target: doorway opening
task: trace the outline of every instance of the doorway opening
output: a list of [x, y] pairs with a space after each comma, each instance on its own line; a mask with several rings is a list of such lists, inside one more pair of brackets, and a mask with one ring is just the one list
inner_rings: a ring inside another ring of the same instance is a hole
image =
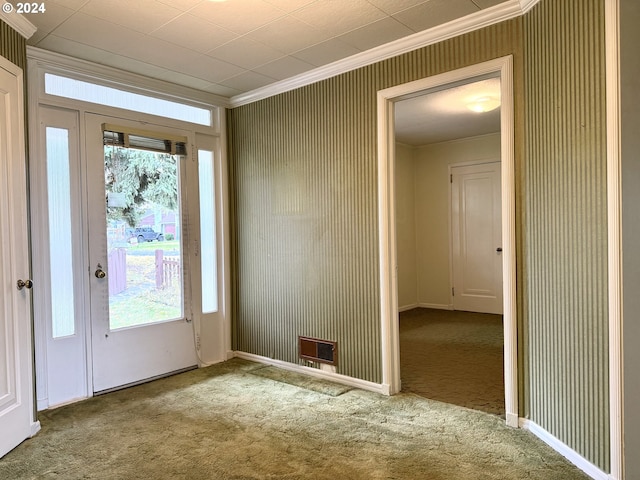
[[[476, 79], [395, 102], [395, 156], [397, 260], [401, 379], [402, 390], [440, 401], [504, 416], [501, 225], [500, 170], [500, 79], [495, 77]], [[477, 99], [486, 99], [480, 106]]]
[[[397, 185], [396, 170], [397, 166], [396, 123], [395, 111], [400, 102], [430, 93], [442, 91], [488, 78], [496, 78], [499, 82], [500, 107], [499, 132], [494, 140], [499, 144], [498, 154], [485, 158], [483, 163], [499, 162], [500, 211], [501, 221], [498, 231], [499, 242], [491, 247], [490, 259], [497, 262], [501, 286], [501, 303], [504, 320], [502, 327], [503, 342], [502, 349], [504, 368], [504, 411], [507, 423], [513, 426], [518, 426], [517, 395], [516, 318], [515, 313], [515, 192], [513, 140], [513, 100], [512, 57], [505, 57], [388, 89], [378, 92], [379, 188], [380, 262], [381, 282], [381, 315], [383, 339], [383, 385], [392, 394], [401, 391], [401, 378], [399, 309], [404, 306], [399, 298], [401, 285], [406, 279], [400, 278], [398, 254], [400, 240], [397, 230], [399, 212], [396, 198], [396, 190], [401, 191], [402, 187]], [[449, 290], [435, 300], [418, 306], [435, 307], [443, 313], [453, 309], [454, 290]], [[439, 276], [453, 277], [453, 255], [446, 253], [439, 258], [444, 257], [446, 275], [430, 275], [432, 279]], [[450, 219], [452, 206], [444, 205], [445, 215]], [[452, 165], [448, 165], [450, 177], [453, 181]], [[465, 281], [467, 287], [475, 282]], [[478, 297], [479, 292], [475, 291], [472, 295]]]

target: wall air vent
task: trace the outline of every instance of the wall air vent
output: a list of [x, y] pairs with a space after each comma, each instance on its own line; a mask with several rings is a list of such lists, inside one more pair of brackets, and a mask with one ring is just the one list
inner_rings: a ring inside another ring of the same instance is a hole
[[299, 349], [299, 357], [310, 361], [324, 363], [331, 365], [337, 365], [337, 346], [336, 342], [307, 337], [300, 336], [298, 337]]

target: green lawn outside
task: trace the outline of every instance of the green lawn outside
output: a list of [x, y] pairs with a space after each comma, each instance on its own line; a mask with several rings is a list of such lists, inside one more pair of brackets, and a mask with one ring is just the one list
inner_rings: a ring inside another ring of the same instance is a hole
[[131, 244], [127, 247], [127, 251], [135, 254], [136, 251], [154, 251], [158, 249], [168, 251], [177, 251], [181, 248], [178, 240], [172, 240], [170, 241], [166, 241], [158, 242], [160, 241], [144, 242], [136, 244]]
[[[112, 329], [128, 327], [182, 318], [182, 302], [181, 283], [179, 279], [175, 279], [171, 284], [158, 289], [155, 284], [155, 258], [151, 255], [136, 255], [132, 251], [131, 255], [127, 255], [127, 289], [118, 294], [110, 295], [109, 308], [110, 325]], [[177, 249], [177, 242], [160, 242], [169, 244], [175, 243]]]
[[115, 329], [174, 319], [181, 318], [180, 307], [174, 307], [151, 300], [144, 296], [133, 298], [110, 306], [110, 328]]

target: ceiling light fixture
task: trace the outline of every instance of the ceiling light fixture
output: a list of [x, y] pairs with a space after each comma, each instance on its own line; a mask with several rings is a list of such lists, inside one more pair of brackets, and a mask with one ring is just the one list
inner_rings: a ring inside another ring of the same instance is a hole
[[466, 105], [468, 109], [475, 112], [480, 113], [488, 112], [494, 110], [499, 107], [501, 102], [498, 98], [488, 96], [484, 96], [475, 98], [467, 103]]

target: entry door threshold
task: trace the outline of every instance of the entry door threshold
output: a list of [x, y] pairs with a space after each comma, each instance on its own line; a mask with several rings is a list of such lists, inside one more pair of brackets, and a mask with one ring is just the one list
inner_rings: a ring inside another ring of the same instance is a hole
[[93, 393], [94, 396], [98, 396], [121, 390], [143, 384], [148, 383], [160, 379], [165, 378], [197, 369], [199, 367], [196, 365], [192, 366], [173, 371], [163, 374], [133, 382], [119, 386], [99, 391]]

